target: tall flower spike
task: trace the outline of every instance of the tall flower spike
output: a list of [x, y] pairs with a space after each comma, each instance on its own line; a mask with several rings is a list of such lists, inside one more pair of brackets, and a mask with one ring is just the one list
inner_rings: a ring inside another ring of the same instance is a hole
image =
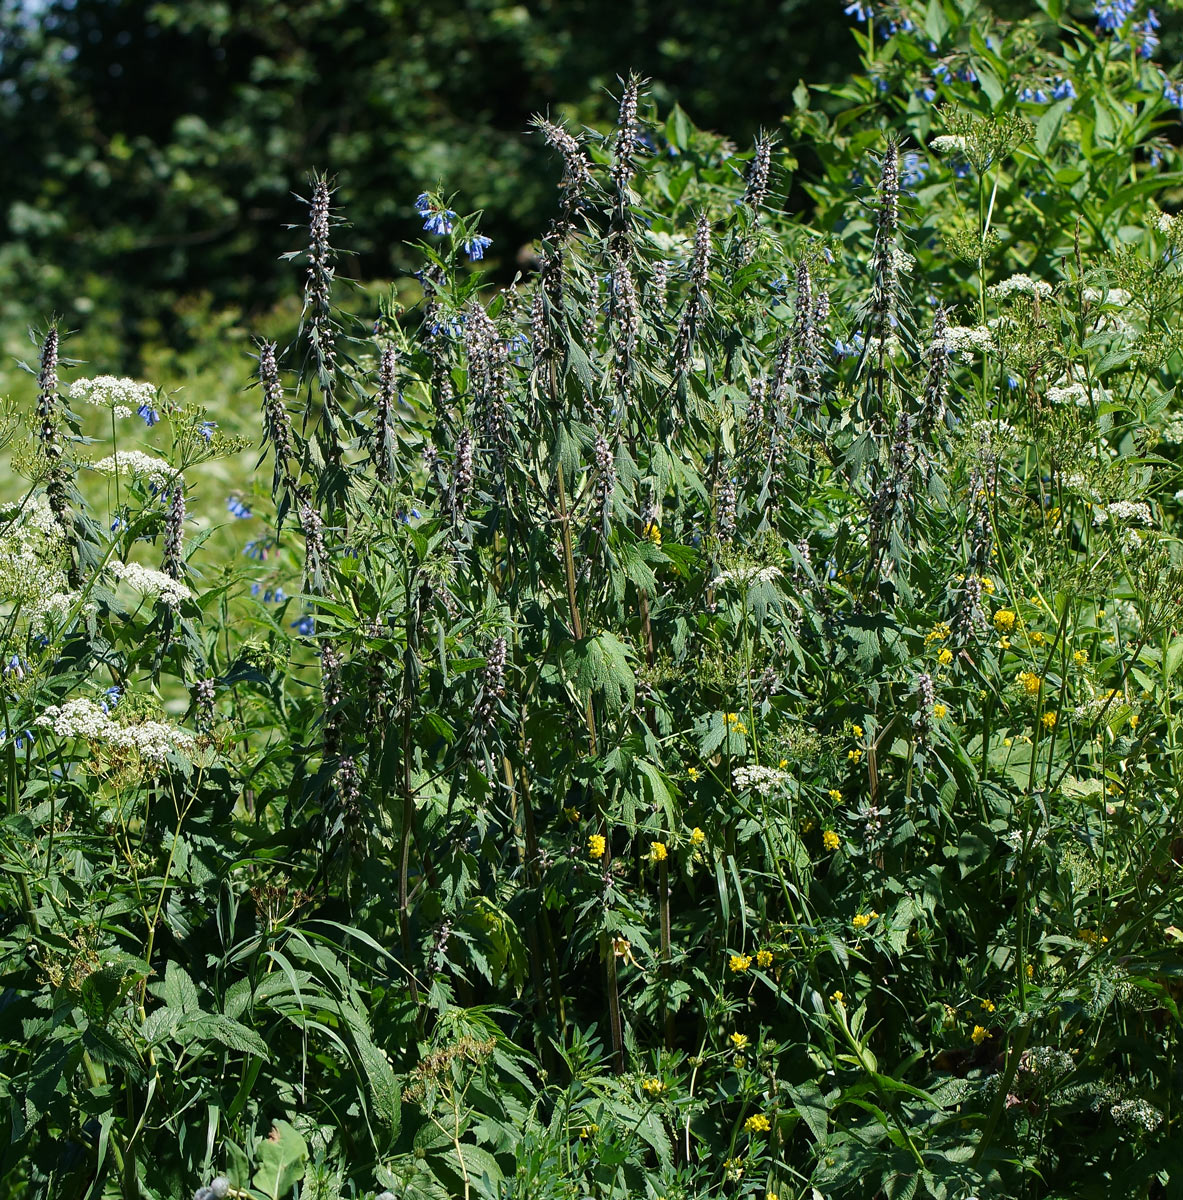
[[498, 459], [507, 434], [507, 417], [505, 400], [510, 386], [509, 356], [505, 341], [482, 305], [475, 301], [468, 307], [465, 328], [465, 345], [468, 363], [469, 387], [473, 394], [479, 427]]
[[757, 213], [763, 205], [768, 192], [772, 148], [776, 142], [773, 137], [760, 132], [755, 139], [754, 154], [748, 165], [743, 202]]
[[591, 164], [579, 140], [565, 128], [537, 115], [531, 123], [541, 131], [548, 145], [559, 152], [563, 160], [564, 170], [560, 185], [564, 198], [564, 206], [570, 211], [574, 210], [592, 187]]
[[922, 400], [920, 422], [922, 431], [926, 437], [944, 420], [947, 394], [949, 355], [947, 338], [948, 328], [948, 318], [944, 307], [938, 306], [934, 315], [932, 339], [929, 355], [928, 370]]
[[379, 481], [387, 485], [391, 482], [393, 470], [395, 438], [393, 426], [393, 412], [396, 393], [395, 353], [393, 345], [388, 344], [382, 347], [380, 359], [378, 389], [372, 445], [372, 457]]
[[624, 409], [630, 382], [635, 348], [640, 326], [640, 313], [633, 276], [626, 261], [621, 257], [617, 262], [611, 276], [611, 307], [617, 334], [614, 344], [614, 383], [622, 414]]
[[330, 299], [334, 270], [332, 265], [335, 255], [330, 243], [330, 212], [331, 190], [326, 179], [321, 177], [314, 180], [313, 194], [309, 204], [309, 228], [310, 236], [306, 277], [305, 302], [309, 317], [307, 329], [309, 342], [315, 357], [322, 387], [331, 388], [336, 356], [335, 347], [335, 333], [332, 325]]
[[637, 125], [640, 78], [630, 73], [621, 97], [617, 130], [613, 144], [613, 156], [610, 173], [618, 192], [618, 204], [624, 204], [628, 187], [635, 172], [635, 158], [640, 148]]
[[898, 286], [897, 238], [899, 225], [899, 200], [900, 188], [898, 143], [889, 141], [883, 157], [878, 195], [877, 224], [873, 263], [874, 276], [871, 312], [874, 338], [878, 343], [875, 351], [882, 356], [892, 326], [896, 305]]
[[466, 427], [461, 432], [456, 444], [454, 469], [451, 492], [451, 507], [454, 520], [463, 515], [474, 480], [474, 464], [473, 441], [471, 430]]
[[595, 443], [596, 484], [595, 491], [600, 530], [603, 537], [607, 537], [612, 511], [612, 502], [617, 480], [614, 454], [606, 437], [601, 433], [597, 433]]
[[[57, 408], [59, 397], [59, 368], [60, 336], [56, 326], [51, 325], [46, 334], [42, 345], [38, 378], [38, 437], [49, 467], [46, 485], [46, 494], [56, 521], [64, 537], [68, 537], [70, 529], [65, 468], [61, 461], [63, 453]], [[72, 556], [69, 570], [72, 586], [75, 582], [76, 568]]]
[[263, 396], [264, 439], [271, 444], [274, 456], [273, 493], [277, 500], [282, 489], [293, 490], [295, 482], [292, 466], [293, 444], [290, 418], [284, 402], [284, 391], [277, 365], [277, 348], [274, 342], [264, 342], [260, 348], [259, 361], [259, 378]]
[[178, 475], [174, 481], [165, 530], [162, 566], [162, 570], [173, 579], [180, 579], [184, 562], [183, 538], [186, 509], [184, 482]]
[[681, 377], [689, 368], [693, 344], [704, 307], [712, 255], [711, 228], [706, 213], [700, 213], [696, 221], [690, 276], [690, 290], [675, 337], [674, 372], [675, 378]]

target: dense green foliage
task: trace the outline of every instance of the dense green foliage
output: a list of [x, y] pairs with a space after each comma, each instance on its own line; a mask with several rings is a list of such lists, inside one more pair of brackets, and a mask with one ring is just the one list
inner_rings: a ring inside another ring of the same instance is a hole
[[788, 183], [768, 136], [743, 155], [626, 83], [610, 136], [538, 123], [562, 174], [537, 274], [494, 292], [471, 262], [484, 219], [433, 188], [420, 197], [419, 289], [368, 297], [335, 278], [346, 230], [326, 179], [309, 179], [301, 313], [283, 339], [255, 345], [257, 444], [216, 528], [222, 481], [245, 451], [226, 431], [242, 395], [204, 404], [76, 366], [56, 326], [41, 332], [35, 407], [11, 409], [2, 432], [28, 493], [0, 514], [5, 814], [0, 821], [0, 1197], [514, 1197], [1168, 1197], [1180, 1187], [1181, 620], [1183, 218], [1168, 213], [1182, 181], [1161, 69], [1130, 51], [1133, 20], [1101, 33], [1046, 17], [1004, 25], [937, 3], [861, 43], [862, 71], [841, 87], [793, 93], [784, 136], [815, 159], [809, 223], [769, 203]]

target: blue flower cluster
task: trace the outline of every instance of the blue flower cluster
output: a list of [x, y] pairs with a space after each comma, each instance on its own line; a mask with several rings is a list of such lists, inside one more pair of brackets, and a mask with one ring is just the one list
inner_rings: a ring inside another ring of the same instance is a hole
[[1183, 84], [1177, 83], [1164, 76], [1163, 81], [1163, 96], [1166, 101], [1183, 113]]
[[137, 414], [144, 420], [146, 425], [150, 428], [159, 422], [160, 418], [159, 412], [151, 404], [143, 403], [137, 409]]
[[272, 544], [272, 538], [250, 539], [245, 545], [243, 551], [244, 555], [256, 561], [263, 562], [268, 558]]
[[871, 20], [873, 16], [873, 11], [870, 5], [857, 0], [853, 0], [853, 2], [847, 4], [843, 11], [848, 15], [853, 17], [860, 22], [867, 22]]
[[492, 239], [483, 235], [475, 234], [463, 241], [463, 247], [471, 261], [478, 261], [483, 259], [485, 251], [492, 243]]
[[849, 341], [844, 341], [840, 338], [834, 340], [834, 354], [840, 358], [851, 357], [860, 354], [865, 344], [865, 338], [861, 332], [855, 332]]
[[295, 629], [299, 635], [307, 637], [313, 635], [315, 631], [315, 623], [312, 614], [307, 614], [296, 620], [291, 623], [291, 628]]
[[1115, 32], [1121, 29], [1133, 15], [1136, 5], [1136, 0], [1095, 0], [1094, 9], [1098, 30], [1105, 32]]
[[209, 443], [212, 439], [214, 431], [217, 427], [216, 422], [205, 420], [200, 423], [198, 427], [198, 432], [205, 442]]
[[1030, 86], [1023, 88], [1018, 97], [1020, 102], [1046, 104], [1052, 101], [1072, 100], [1078, 96], [1072, 80], [1061, 77], [1057, 77], [1051, 87], [1050, 95], [1041, 85], [1034, 88]]
[[1132, 41], [1137, 55], [1144, 60], [1149, 60], [1159, 45], [1157, 31], [1160, 27], [1160, 22], [1154, 9], [1150, 9], [1142, 22], [1135, 23], [1131, 28]]
[[453, 210], [440, 207], [433, 202], [427, 193], [421, 193], [415, 203], [415, 212], [424, 219], [424, 230], [430, 233], [441, 235], [446, 235], [452, 233], [453, 223], [457, 215]]
[[226, 506], [231, 515], [238, 519], [244, 519], [252, 517], [252, 510], [236, 495], [229, 495], [226, 500]]
[[251, 595], [257, 598], [261, 595], [263, 603], [274, 603], [279, 604], [284, 602], [287, 598], [286, 592], [281, 588], [272, 589], [268, 588], [264, 591], [262, 583], [256, 582], [251, 585]]

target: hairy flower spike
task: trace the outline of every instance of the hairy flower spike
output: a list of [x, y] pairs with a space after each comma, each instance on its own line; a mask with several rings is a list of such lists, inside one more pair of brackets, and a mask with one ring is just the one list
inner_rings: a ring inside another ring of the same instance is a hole
[[618, 193], [618, 205], [624, 205], [628, 187], [636, 170], [635, 159], [641, 145], [637, 129], [638, 106], [640, 79], [635, 75], [630, 75], [624, 87], [620, 102], [617, 131], [613, 143], [613, 154], [610, 174]]
[[748, 165], [743, 202], [756, 212], [761, 208], [767, 196], [769, 181], [772, 148], [775, 144], [775, 138], [760, 132], [755, 139], [754, 154]]
[[499, 699], [505, 695], [505, 671], [507, 660], [507, 639], [499, 635], [494, 641], [486, 658], [480, 697], [476, 706], [475, 715], [479, 723], [489, 724], [497, 709]]
[[186, 507], [184, 483], [178, 476], [173, 488], [165, 529], [162, 567], [163, 571], [173, 579], [180, 579], [184, 562], [183, 541], [184, 524], [186, 519]]
[[626, 261], [622, 257], [617, 262], [612, 274], [611, 308], [616, 324], [617, 335], [614, 345], [614, 378], [615, 388], [620, 401], [620, 410], [624, 409], [632, 371], [632, 363], [640, 327], [640, 311], [633, 277]]
[[510, 389], [509, 357], [504, 339], [482, 305], [475, 302], [466, 310], [465, 345], [468, 361], [469, 385], [473, 394], [479, 426], [499, 462], [501, 448], [507, 434], [506, 397]]
[[452, 516], [456, 518], [464, 513], [468, 496], [474, 483], [474, 451], [472, 433], [467, 427], [461, 431], [456, 445], [454, 470], [451, 493]]
[[316, 178], [309, 206], [309, 226], [310, 236], [306, 277], [306, 307], [310, 312], [308, 337], [323, 380], [330, 377], [335, 365], [335, 336], [330, 317], [330, 293], [334, 272], [332, 263], [336, 255], [330, 244], [330, 210], [331, 190], [325, 178]]
[[377, 399], [371, 449], [371, 457], [381, 483], [390, 484], [393, 472], [395, 439], [393, 425], [393, 414], [396, 392], [395, 351], [393, 345], [387, 344], [381, 350]]
[[563, 158], [564, 170], [560, 185], [564, 193], [564, 205], [569, 210], [573, 210], [592, 188], [591, 164], [579, 140], [564, 127], [539, 116], [533, 119], [533, 125], [542, 132], [547, 144], [558, 151]]
[[696, 221], [690, 276], [690, 293], [683, 311], [676, 334], [673, 369], [675, 377], [682, 377], [690, 367], [692, 351], [702, 313], [704, 309], [712, 252], [710, 223], [705, 213], [700, 213]]
[[595, 444], [596, 479], [595, 492], [601, 534], [606, 538], [612, 511], [612, 500], [616, 486], [615, 457], [605, 435], [597, 432]]
[[731, 541], [736, 529], [736, 504], [737, 498], [735, 481], [731, 473], [730, 464], [725, 464], [723, 475], [718, 487], [716, 505], [716, 527], [720, 541], [726, 544]]
[[939, 305], [934, 314], [932, 341], [929, 353], [928, 370], [922, 400], [920, 420], [921, 430], [925, 436], [931, 435], [932, 431], [943, 422], [946, 408], [949, 360], [947, 339], [948, 325], [947, 312]]
[[260, 348], [259, 361], [259, 376], [263, 397], [264, 437], [272, 446], [274, 457], [273, 492], [278, 495], [282, 487], [290, 491], [294, 489], [295, 480], [292, 468], [293, 442], [290, 418], [284, 402], [284, 392], [277, 365], [277, 348], [275, 342], [264, 342]]

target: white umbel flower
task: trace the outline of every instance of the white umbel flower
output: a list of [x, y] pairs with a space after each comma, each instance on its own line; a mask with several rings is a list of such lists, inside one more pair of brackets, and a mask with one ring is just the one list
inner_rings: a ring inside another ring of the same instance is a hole
[[93, 469], [101, 474], [113, 475], [117, 474], [147, 479], [152, 486], [158, 489], [163, 488], [179, 476], [179, 471], [164, 460], [140, 451], [119, 451], [93, 464]]
[[191, 598], [192, 593], [188, 587], [163, 572], [134, 562], [124, 563], [116, 561], [110, 564], [110, 569], [116, 578], [145, 595], [160, 597], [162, 602], [174, 608], [184, 600]]
[[163, 765], [169, 753], [179, 750], [190, 755], [197, 746], [193, 734], [166, 722], [151, 720], [135, 724], [125, 724], [113, 719], [100, 704], [85, 698], [76, 698], [65, 703], [48, 707], [33, 720], [36, 727], [51, 729], [62, 738], [83, 738], [90, 742], [103, 744], [113, 750], [138, 755], [144, 762], [156, 767]]
[[95, 377], [75, 380], [70, 386], [67, 393], [71, 400], [83, 400], [96, 406], [115, 410], [117, 416], [129, 415], [143, 405], [151, 406], [156, 399], [157, 390], [153, 385], [128, 378], [104, 375]]
[[1026, 294], [1043, 297], [1051, 295], [1053, 290], [1051, 285], [1044, 281], [1033, 279], [1030, 275], [1021, 273], [1013, 275], [1007, 279], [991, 286], [989, 290], [992, 295], [998, 298], [1002, 298], [1014, 294]]
[[1135, 522], [1147, 525], [1151, 523], [1151, 511], [1148, 503], [1128, 501], [1116, 501], [1106, 505], [1099, 505], [1094, 509], [1093, 520], [1094, 526], [1102, 526], [1111, 520], [1116, 523], [1128, 525]]
[[770, 795], [774, 789], [788, 781], [789, 777], [784, 770], [758, 765], [736, 767], [733, 773], [733, 784], [738, 791], [753, 790], [766, 797]]

